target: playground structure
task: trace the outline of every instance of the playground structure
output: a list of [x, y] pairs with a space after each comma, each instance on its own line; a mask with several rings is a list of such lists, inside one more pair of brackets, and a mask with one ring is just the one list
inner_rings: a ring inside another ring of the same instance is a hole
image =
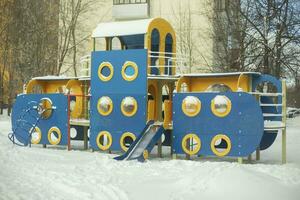
[[[162, 154], [162, 146], [170, 146], [171, 154], [174, 159], [176, 155], [197, 156], [237, 157], [239, 162], [256, 151], [256, 158], [260, 160], [260, 151], [269, 148], [275, 140], [278, 133], [282, 132], [282, 163], [286, 163], [286, 90], [285, 82], [268, 75], [252, 72], [213, 73], [199, 74], [186, 73], [185, 59], [176, 54], [176, 39], [174, 30], [168, 22], [160, 18], [140, 20], [105, 23], [99, 24], [92, 34], [93, 46], [90, 61], [90, 76], [78, 77], [54, 77], [50, 76], [33, 78], [26, 86], [24, 93], [18, 96], [13, 108], [12, 119], [12, 132], [8, 137], [16, 144], [24, 146], [30, 145], [65, 145], [71, 150], [71, 140], [83, 140], [85, 149], [90, 148], [96, 151], [125, 152], [116, 160], [128, 160], [137, 159], [141, 161], [147, 159], [153, 147], [157, 144], [158, 154]], [[98, 38], [104, 38], [105, 51], [97, 51]], [[120, 50], [112, 50], [112, 42], [116, 37], [120, 43]]]

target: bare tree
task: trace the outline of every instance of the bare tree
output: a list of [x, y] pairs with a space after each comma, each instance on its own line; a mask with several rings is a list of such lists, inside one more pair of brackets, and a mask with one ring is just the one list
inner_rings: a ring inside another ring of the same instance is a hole
[[[89, 11], [92, 7], [92, 5], [97, 2], [94, 0], [60, 0], [60, 17], [59, 40], [59, 49], [58, 47], [59, 55], [57, 65], [57, 71], [56, 69], [57, 74], [61, 74], [63, 65], [67, 65], [66, 59], [68, 55], [72, 54], [72, 61], [67, 71], [72, 68], [74, 75], [77, 76], [78, 74], [76, 67], [77, 65], [77, 61], [78, 45], [89, 37], [89, 35], [82, 38], [78, 38], [77, 34], [79, 21], [78, 20], [81, 15]], [[101, 3], [105, 0], [101, 0], [100, 3]]]

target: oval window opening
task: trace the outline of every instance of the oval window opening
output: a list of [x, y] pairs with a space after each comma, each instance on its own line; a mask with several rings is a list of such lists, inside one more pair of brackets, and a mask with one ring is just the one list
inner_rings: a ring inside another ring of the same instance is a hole
[[194, 155], [198, 153], [201, 148], [201, 141], [199, 137], [195, 134], [187, 134], [182, 140], [182, 148], [185, 153], [189, 155]]
[[121, 148], [125, 151], [127, 151], [131, 144], [135, 141], [136, 137], [133, 133], [127, 132], [123, 134], [120, 140], [120, 144]]
[[98, 111], [101, 115], [106, 116], [110, 114], [112, 112], [113, 106], [112, 100], [109, 97], [105, 96], [103, 97], [102, 97], [98, 100], [98, 104], [97, 107]]
[[107, 81], [111, 80], [112, 77], [114, 72], [113, 69], [113, 65], [112, 67], [111, 63], [107, 62], [102, 62], [104, 63], [101, 63], [98, 69], [98, 77], [103, 81]]
[[62, 137], [60, 129], [56, 127], [52, 127], [48, 132], [48, 140], [50, 144], [55, 145], [59, 144], [61, 140], [61, 136]]
[[38, 108], [38, 114], [44, 119], [49, 119], [52, 114], [52, 101], [48, 98], [42, 98], [39, 103]]
[[126, 97], [122, 100], [121, 105], [121, 110], [124, 115], [130, 117], [134, 115], [137, 111], [137, 101], [132, 97]]
[[128, 62], [125, 62], [122, 68], [122, 76], [124, 80], [128, 81], [132, 81], [136, 79], [138, 75], [138, 65], [137, 67], [136, 63], [130, 61], [126, 61]]
[[201, 107], [201, 103], [200, 101], [197, 97], [193, 96], [188, 96], [184, 98], [182, 104], [182, 110], [186, 116], [193, 117], [197, 115], [200, 111]]
[[112, 143], [112, 137], [110, 133], [106, 131], [103, 131], [99, 133], [96, 139], [97, 147], [98, 145], [99, 149], [103, 150], [103, 151], [107, 150], [111, 147]]
[[217, 95], [211, 102], [211, 109], [214, 115], [218, 116], [219, 117], [224, 117], [228, 115], [230, 113], [231, 109], [231, 102], [229, 98], [225, 96], [221, 95]]
[[231, 141], [228, 136], [221, 134], [215, 136], [214, 137], [211, 142], [211, 148], [214, 154], [220, 157], [226, 156], [229, 153], [231, 149]]
[[135, 71], [133, 67], [131, 66], [127, 66], [125, 70], [125, 72], [126, 76], [131, 77], [135, 74]]
[[109, 67], [108, 66], [104, 66], [101, 70], [101, 72], [102, 76], [106, 78], [109, 77], [110, 73], [111, 73]]

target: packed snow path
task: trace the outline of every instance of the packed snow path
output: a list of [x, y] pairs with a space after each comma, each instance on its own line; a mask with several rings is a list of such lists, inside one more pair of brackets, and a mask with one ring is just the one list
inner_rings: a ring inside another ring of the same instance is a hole
[[257, 164], [245, 164], [241, 165], [232, 160], [206, 159], [197, 159], [197, 161], [175, 160], [154, 158], [142, 164], [136, 161], [115, 161], [112, 155], [96, 152], [74, 150], [69, 152], [64, 149], [52, 148], [43, 149], [38, 146], [30, 148], [13, 146], [7, 138], [7, 134], [10, 130], [10, 121], [8, 117], [0, 116], [0, 199], [7, 200], [23, 199], [38, 200], [42, 199], [65, 200], [83, 200], [87, 199], [116, 200], [165, 200], [170, 199], [179, 200], [184, 199], [195, 200], [220, 198], [224, 199], [279, 200], [285, 199], [292, 200], [299, 200], [300, 194], [300, 117], [288, 121], [287, 140], [288, 164], [281, 166], [281, 133], [271, 148], [261, 153], [261, 161]]

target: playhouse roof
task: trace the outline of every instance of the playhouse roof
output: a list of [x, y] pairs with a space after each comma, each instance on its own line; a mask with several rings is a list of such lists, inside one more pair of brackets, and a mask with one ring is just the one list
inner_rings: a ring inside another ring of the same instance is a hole
[[146, 33], [151, 22], [154, 18], [149, 19], [135, 20], [127, 21], [107, 22], [98, 24], [96, 28], [93, 32], [92, 35], [93, 38], [102, 37], [124, 36], [129, 35], [144, 34]]

